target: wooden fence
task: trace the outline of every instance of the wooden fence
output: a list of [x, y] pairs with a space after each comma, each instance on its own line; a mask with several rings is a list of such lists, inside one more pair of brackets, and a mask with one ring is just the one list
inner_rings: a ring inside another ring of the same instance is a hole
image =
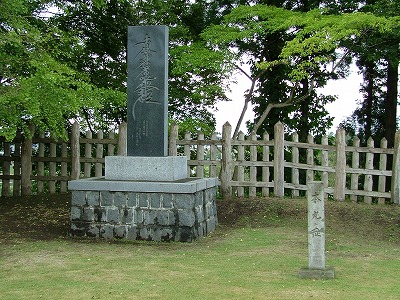
[[[224, 198], [236, 197], [275, 196], [279, 197], [288, 196], [296, 197], [303, 195], [307, 189], [307, 183], [317, 179], [324, 183], [326, 196], [341, 201], [346, 199], [371, 203], [399, 203], [400, 195], [400, 158], [399, 149], [400, 133], [396, 134], [395, 148], [388, 148], [385, 140], [380, 141], [380, 148], [374, 147], [374, 141], [370, 138], [366, 147], [360, 147], [360, 142], [357, 138], [349, 139], [342, 128], [338, 130], [334, 138], [322, 137], [319, 144], [315, 143], [313, 137], [309, 136], [307, 141], [299, 142], [297, 133], [286, 140], [282, 123], [276, 123], [272, 140], [267, 132], [259, 140], [254, 136], [246, 137], [242, 132], [236, 140], [231, 139], [232, 127], [228, 123], [223, 126], [222, 136], [214, 134], [207, 140], [202, 133], [197, 133], [194, 140], [190, 133], [186, 133], [183, 139], [179, 139], [177, 126], [171, 126], [169, 141], [169, 155], [184, 155], [188, 157], [188, 176], [197, 177], [219, 177], [221, 181], [220, 192]], [[85, 136], [79, 134], [79, 124], [74, 124], [71, 139], [67, 142], [56, 142], [42, 135], [38, 138], [26, 139], [19, 137], [12, 143], [2, 142], [0, 161], [2, 168], [0, 178], [2, 182], [2, 196], [48, 192], [67, 192], [67, 180], [104, 175], [104, 157], [108, 155], [126, 155], [126, 124], [119, 128], [117, 139], [114, 132], [104, 133], [99, 131], [94, 139], [91, 132], [87, 132]]]

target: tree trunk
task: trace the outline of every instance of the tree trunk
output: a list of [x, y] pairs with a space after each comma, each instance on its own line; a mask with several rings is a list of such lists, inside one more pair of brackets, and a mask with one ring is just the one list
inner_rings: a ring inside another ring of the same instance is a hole
[[394, 146], [394, 139], [396, 131], [397, 102], [398, 88], [398, 69], [399, 63], [388, 60], [387, 75], [387, 81], [386, 85], [387, 87], [387, 91], [385, 99], [385, 122], [384, 126], [385, 130], [385, 137], [388, 143], [388, 147], [391, 148]]
[[365, 105], [365, 128], [364, 126], [365, 134], [365, 142], [367, 141], [370, 136], [371, 138], [372, 128], [372, 110], [373, 106], [374, 90], [374, 63], [370, 62], [366, 62], [366, 72], [365, 77], [366, 85], [365, 92], [366, 90]]

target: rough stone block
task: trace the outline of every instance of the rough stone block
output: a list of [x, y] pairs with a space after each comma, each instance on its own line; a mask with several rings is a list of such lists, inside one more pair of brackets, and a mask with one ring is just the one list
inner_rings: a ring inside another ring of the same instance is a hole
[[195, 193], [195, 206], [199, 206], [203, 205], [204, 199], [203, 201], [204, 193], [203, 191], [199, 191]]
[[112, 206], [113, 204], [113, 198], [114, 194], [108, 191], [101, 191], [100, 196], [100, 200], [101, 206]]
[[195, 201], [194, 198], [195, 197], [191, 194], [176, 194], [175, 197], [174, 201], [175, 203], [175, 208], [177, 209], [181, 209], [188, 210], [193, 209]]
[[127, 226], [123, 225], [116, 225], [114, 228], [114, 237], [118, 239], [122, 239], [126, 237], [127, 230]]
[[89, 226], [88, 227], [86, 232], [86, 236], [90, 237], [99, 238], [100, 234], [100, 230], [99, 226], [97, 226], [93, 224]]
[[161, 226], [174, 226], [175, 224], [175, 217], [174, 213], [170, 210], [159, 210], [157, 216], [157, 224]]
[[172, 194], [163, 193], [162, 196], [162, 207], [165, 208], [172, 208], [173, 206], [172, 198]]
[[211, 217], [206, 220], [206, 232], [209, 233], [215, 230], [217, 224], [216, 223], [216, 219], [213, 217]]
[[137, 203], [137, 193], [133, 192], [129, 192], [127, 196], [128, 200], [127, 198], [127, 206], [130, 207], [134, 207], [138, 206]]
[[142, 240], [146, 240], [150, 241], [153, 240], [152, 235], [153, 237], [153, 233], [151, 228], [145, 227], [143, 227], [139, 229], [139, 232], [138, 239]]
[[87, 205], [92, 206], [99, 206], [100, 204], [100, 193], [97, 191], [88, 191], [86, 196], [87, 198]]
[[114, 236], [114, 225], [109, 224], [105, 224], [100, 227], [100, 237], [103, 238], [108, 239], [112, 239]]
[[135, 223], [139, 225], [139, 224], [143, 224], [144, 220], [144, 210], [136, 210], [135, 213], [134, 217], [136, 221]]
[[157, 211], [153, 210], [148, 210], [144, 211], [144, 225], [154, 225], [156, 222], [157, 215]]
[[134, 222], [134, 209], [132, 208], [126, 208], [122, 210], [121, 211], [121, 223], [126, 224], [133, 224]]
[[196, 206], [195, 212], [196, 218], [196, 222], [201, 223], [205, 221], [204, 211], [202, 206], [198, 206], [197, 208]]
[[72, 192], [71, 201], [71, 205], [74, 206], [82, 206], [86, 205], [86, 191], [74, 191]]
[[83, 221], [92, 222], [94, 221], [94, 209], [91, 207], [86, 207], [84, 208], [83, 209], [83, 214], [82, 219]]
[[79, 221], [81, 218], [82, 213], [82, 209], [81, 208], [76, 206], [72, 206], [71, 209], [71, 220], [74, 221]]
[[178, 214], [179, 226], [182, 226], [193, 227], [195, 223], [195, 216], [193, 211], [183, 210], [178, 210]]
[[157, 209], [161, 207], [162, 198], [162, 194], [158, 193], [153, 193], [149, 194], [149, 203], [151, 208], [155, 208]]
[[138, 235], [137, 228], [137, 226], [135, 225], [129, 225], [131, 226], [127, 226], [127, 231], [126, 238], [129, 240], [136, 240]]
[[143, 208], [147, 208], [149, 207], [148, 194], [149, 193], [139, 193], [139, 207]]
[[79, 222], [71, 222], [71, 234], [72, 236], [76, 236], [81, 237], [85, 235], [85, 231], [86, 231], [84, 226]]
[[94, 217], [96, 222], [107, 222], [107, 217], [106, 213], [107, 209], [106, 207], [95, 207], [94, 210]]
[[126, 207], [127, 205], [127, 194], [122, 192], [115, 192], [114, 197], [114, 206], [121, 207]]
[[116, 224], [120, 222], [120, 212], [118, 208], [114, 207], [110, 207], [108, 208], [107, 209], [107, 221], [111, 223]]
[[185, 242], [192, 242], [194, 239], [194, 229], [191, 227], [179, 227], [177, 234], [177, 235], [175, 238], [176, 241]]

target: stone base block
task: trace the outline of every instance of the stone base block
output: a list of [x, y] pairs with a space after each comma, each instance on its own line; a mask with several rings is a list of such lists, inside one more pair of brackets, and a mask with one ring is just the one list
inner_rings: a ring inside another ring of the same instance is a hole
[[110, 180], [133, 180], [156, 181], [173, 181], [187, 178], [187, 158], [183, 156], [152, 157], [119, 156], [107, 156], [105, 159], [105, 179]]
[[205, 236], [215, 230], [218, 223], [216, 205], [217, 186], [220, 182], [215, 178], [201, 179], [197, 178], [171, 182], [128, 182], [110, 181], [103, 178], [92, 178], [73, 181], [69, 182], [69, 188], [72, 192], [71, 215], [71, 235], [97, 238], [160, 241], [174, 241], [189, 242]]
[[335, 275], [335, 272], [333, 267], [328, 267], [324, 269], [317, 269], [301, 268], [299, 272], [299, 277], [303, 278], [316, 279], [334, 279]]

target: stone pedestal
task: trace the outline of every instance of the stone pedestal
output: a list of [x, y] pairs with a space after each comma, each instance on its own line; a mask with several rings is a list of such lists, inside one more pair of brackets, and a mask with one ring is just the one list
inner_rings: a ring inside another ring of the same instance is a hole
[[214, 230], [217, 224], [216, 197], [218, 178], [190, 178], [172, 181], [147, 181], [109, 180], [101, 177], [71, 181], [68, 187], [72, 192], [71, 223], [71, 235], [76, 236], [83, 236], [110, 239], [114, 238], [132, 240], [173, 241], [189, 242], [206, 235]]
[[174, 181], [186, 178], [187, 176], [187, 158], [184, 156], [149, 157], [122, 156], [109, 156], [105, 158], [105, 179], [110, 180], [130, 180], [153, 181]]

